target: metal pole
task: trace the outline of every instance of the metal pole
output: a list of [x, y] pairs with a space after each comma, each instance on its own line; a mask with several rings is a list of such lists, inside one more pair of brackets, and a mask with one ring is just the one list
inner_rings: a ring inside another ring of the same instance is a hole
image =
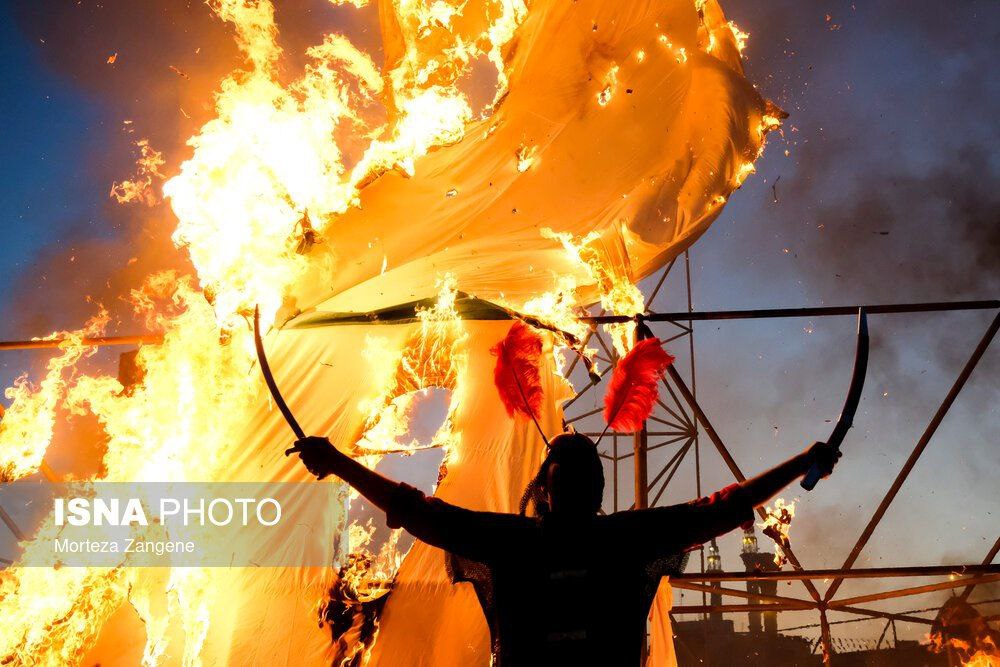
[[828, 605], [831, 610], [860, 603], [904, 597], [930, 592], [953, 589], [966, 585], [971, 587], [979, 584], [992, 582], [1000, 580], [1000, 574], [986, 574], [945, 582], [876, 593], [830, 601]]
[[[634, 434], [633, 444], [634, 462], [634, 509], [645, 509], [648, 505], [648, 484], [647, 455], [648, 433], [645, 421], [642, 428]], [[640, 342], [640, 327], [636, 326], [634, 337], [636, 343]]]
[[[972, 301], [912, 303], [906, 304], [886, 304], [821, 307], [734, 310], [652, 313], [646, 315], [646, 320], [651, 322], [670, 321], [708, 321], [746, 319], [795, 318], [856, 315], [859, 308], [864, 307], [869, 314], [893, 314], [993, 309], [1000, 308], [1000, 300], [978, 300]], [[600, 324], [623, 323], [631, 321], [633, 317], [621, 315], [603, 315], [580, 318], [584, 321]]]
[[875, 647], [875, 651], [878, 651], [890, 627], [892, 620], [890, 619], [886, 624], [877, 642]]
[[[695, 352], [693, 336], [693, 321], [688, 321], [689, 362], [689, 369], [691, 376], [691, 389], [693, 397], [697, 398], [697, 378], [695, 370]], [[694, 427], [693, 434], [696, 492], [696, 497], [702, 497], [700, 456], [700, 450], [697, 427]], [[691, 282], [690, 255], [689, 250], [685, 250], [684, 256], [685, 260], [685, 273], [687, 297], [687, 312], [693, 312], [693, 299]], [[700, 571], [705, 572], [705, 557], [704, 550], [699, 550]], [[702, 591], [702, 604], [707, 605], [706, 593]], [[703, 620], [707, 620], [707, 614]], [[706, 648], [708, 643], [706, 636]], [[706, 649], [706, 660], [708, 655]], [[707, 623], [705, 627], [707, 632]]]
[[829, 667], [831, 663], [833, 651], [831, 632], [825, 609], [821, 607], [820, 612], [821, 636], [822, 647], [823, 651], [822, 656], [824, 667]]
[[648, 479], [646, 450], [647, 448], [647, 431], [645, 426], [634, 434], [633, 450], [634, 456], [634, 465], [635, 509], [646, 509], [648, 500], [647, 477]]
[[[746, 478], [709, 420], [675, 368], [671, 365], [667, 367], [667, 372], [698, 421], [737, 480], [742, 483]], [[821, 598], [818, 590], [811, 580], [804, 579], [803, 583], [812, 598], [818, 602]], [[784, 551], [790, 563], [798, 570], [803, 569], [790, 546], [786, 547]], [[763, 519], [767, 517], [763, 508], [757, 508], [758, 515]]]
[[[634, 490], [634, 509], [646, 509], [648, 501], [647, 442], [648, 438], [646, 421], [644, 421], [641, 429], [634, 434], [633, 444]], [[640, 653], [641, 665], [645, 665], [648, 655], [648, 624], [647, 617], [644, 614], [642, 624], [643, 632]], [[637, 344], [640, 339], [640, 326], [636, 326], [634, 340]]]
[[[645, 315], [645, 319], [650, 322], [707, 321], [744, 319], [795, 318], [855, 315], [861, 305], [852, 306], [735, 310], [652, 313]], [[992, 309], [1000, 308], [1000, 300], [977, 300], [971, 301], [863, 305], [869, 314], [890, 314]], [[132, 345], [139, 344], [161, 344], [164, 336], [156, 334], [83, 338], [79, 344], [87, 346]], [[43, 340], [0, 341], [0, 351], [55, 348], [69, 339], [63, 338]], [[582, 317], [581, 321], [597, 324], [626, 323], [634, 320], [632, 316], [599, 315]], [[475, 322], [476, 316], [468, 316], [463, 318]], [[380, 323], [391, 323], [392, 319], [382, 319]]]
[[0, 519], [7, 527], [17, 540], [20, 542], [24, 540], [25, 536], [9, 514], [8, 514], [1, 504], [0, 506]]
[[[845, 607], [835, 610], [839, 612], [845, 612], [876, 618], [892, 619], [905, 622], [919, 624], [930, 625], [934, 624], [932, 620], [919, 617], [905, 615], [856, 607]], [[835, 624], [831, 622], [830, 625]]]
[[733, 604], [711, 605], [686, 605], [676, 606], [671, 610], [671, 614], [676, 615], [692, 614], [703, 615], [710, 612], [729, 613], [739, 613], [785, 611], [806, 611], [816, 609], [813, 603], [806, 604], [771, 603], [769, 604]]
[[619, 464], [618, 441], [618, 434], [613, 434], [613, 509], [616, 513], [618, 510], [618, 470]]
[[763, 601], [804, 605], [810, 608], [816, 608], [816, 603], [810, 600], [758, 593], [753, 593], [742, 590], [708, 585], [685, 581], [679, 581], [674, 578], [670, 578], [672, 587], [684, 590], [700, 591], [704, 593], [717, 593], [723, 596], [737, 597], [754, 601]]

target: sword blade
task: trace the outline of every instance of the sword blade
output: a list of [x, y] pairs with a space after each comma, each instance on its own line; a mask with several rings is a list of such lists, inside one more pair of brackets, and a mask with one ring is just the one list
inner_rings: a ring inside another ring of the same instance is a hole
[[260, 331], [260, 322], [259, 307], [256, 306], [254, 316], [254, 341], [260, 368], [266, 384], [275, 403], [287, 423], [297, 438], [302, 439], [306, 437], [303, 431], [280, 392], [267, 360]]
[[856, 352], [851, 382], [843, 409], [831, 435], [827, 442], [837, 448], [841, 445], [848, 431], [852, 427], [865, 383], [869, 352], [869, 336], [867, 315], [863, 309], [859, 309]]
[[[857, 341], [855, 358], [851, 381], [847, 396], [839, 418], [827, 443], [835, 448], [839, 449], [847, 433], [852, 426], [864, 387], [868, 363], [869, 351], [869, 334], [867, 318], [867, 314], [863, 308], [859, 308], [858, 313]], [[800, 483], [803, 488], [810, 491], [815, 487], [824, 472], [814, 463]]]

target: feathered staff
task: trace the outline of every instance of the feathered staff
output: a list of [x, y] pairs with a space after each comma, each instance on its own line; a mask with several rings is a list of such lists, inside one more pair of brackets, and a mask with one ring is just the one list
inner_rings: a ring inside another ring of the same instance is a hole
[[661, 341], [656, 338], [645, 338], [637, 343], [618, 363], [614, 370], [605, 398], [604, 417], [607, 425], [602, 433], [601, 437], [610, 429], [622, 432], [638, 432], [653, 410], [654, 404], [658, 396], [658, 383], [667, 367], [674, 361], [673, 357], [663, 349]]
[[541, 384], [540, 361], [542, 350], [542, 339], [540, 335], [521, 321], [515, 321], [505, 337], [490, 350], [497, 360], [494, 372], [494, 380], [500, 396], [509, 416], [513, 417], [518, 413], [530, 416], [547, 446], [548, 440], [538, 422], [544, 392]]

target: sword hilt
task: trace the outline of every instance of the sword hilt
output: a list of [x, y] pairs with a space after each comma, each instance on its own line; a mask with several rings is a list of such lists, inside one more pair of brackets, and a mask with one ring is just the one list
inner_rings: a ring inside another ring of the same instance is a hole
[[810, 467], [808, 471], [801, 481], [802, 488], [808, 491], [813, 490], [818, 482], [822, 477], [822, 471], [818, 463], [814, 462]]
[[[801, 481], [801, 487], [810, 492], [815, 487], [819, 480], [823, 477], [824, 471], [819, 462], [814, 460], [806, 474]], [[847, 429], [837, 429], [829, 440], [824, 444], [834, 452], [833, 461], [835, 466], [840, 447]]]

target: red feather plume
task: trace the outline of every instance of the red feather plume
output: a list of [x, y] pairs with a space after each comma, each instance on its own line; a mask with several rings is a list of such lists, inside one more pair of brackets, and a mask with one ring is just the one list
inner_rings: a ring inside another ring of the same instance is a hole
[[542, 339], [540, 335], [521, 321], [515, 321], [505, 338], [495, 345], [491, 351], [497, 358], [494, 374], [494, 380], [501, 399], [509, 415], [513, 418], [518, 412], [536, 420], [540, 412], [543, 395], [540, 372], [540, 361], [542, 350]]
[[620, 360], [614, 370], [605, 398], [604, 419], [611, 430], [622, 432], [635, 432], [641, 429], [644, 422], [652, 412], [655, 401], [658, 396], [658, 383], [667, 368], [675, 359], [663, 349], [660, 340], [656, 338], [648, 338], [638, 342], [629, 353]]

